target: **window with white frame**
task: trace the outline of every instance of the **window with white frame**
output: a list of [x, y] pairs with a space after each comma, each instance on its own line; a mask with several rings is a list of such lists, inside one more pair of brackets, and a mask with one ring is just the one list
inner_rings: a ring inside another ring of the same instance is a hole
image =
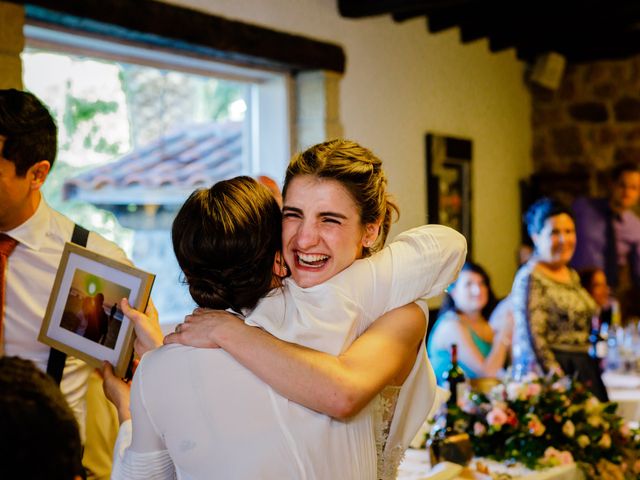
[[136, 265], [157, 275], [152, 295], [163, 323], [179, 323], [194, 306], [181, 280], [170, 243], [170, 226], [177, 209], [193, 190], [236, 175], [268, 175], [280, 183], [290, 155], [289, 77], [286, 72], [251, 68], [211, 61], [205, 58], [85, 36], [32, 24], [25, 26], [26, 47], [22, 55], [25, 87], [48, 105], [59, 128], [58, 158], [43, 190], [48, 203], [77, 222], [114, 240], [124, 248]]

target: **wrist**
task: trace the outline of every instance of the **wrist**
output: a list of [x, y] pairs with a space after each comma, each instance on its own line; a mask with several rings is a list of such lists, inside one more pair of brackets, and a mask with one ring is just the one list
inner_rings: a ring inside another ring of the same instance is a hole
[[208, 337], [212, 344], [217, 345], [224, 348], [225, 345], [227, 345], [233, 341], [234, 335], [238, 325], [240, 324], [244, 325], [244, 322], [234, 315], [224, 311], [224, 314], [219, 317], [218, 320], [209, 331]]
[[130, 409], [128, 405], [126, 407], [119, 407], [117, 410], [118, 417], [120, 425], [126, 421], [131, 419]]

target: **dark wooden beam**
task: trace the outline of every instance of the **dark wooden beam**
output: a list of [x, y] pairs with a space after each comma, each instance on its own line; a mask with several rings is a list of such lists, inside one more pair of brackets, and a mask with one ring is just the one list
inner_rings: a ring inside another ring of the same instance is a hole
[[396, 22], [401, 22], [413, 19], [414, 18], [421, 17], [426, 15], [426, 12], [423, 8], [418, 10], [412, 10], [404, 12], [394, 12], [392, 15], [393, 20]]
[[451, 7], [447, 8], [431, 9], [428, 13], [428, 28], [431, 33], [436, 33], [463, 24], [477, 21], [478, 18], [483, 16], [487, 8], [487, 3], [482, 1], [474, 1], [462, 6]]
[[322, 69], [343, 73], [345, 69], [345, 53], [339, 45], [278, 31], [152, 0], [93, 0], [71, 1], [49, 0], [7, 0], [11, 2], [26, 5], [27, 17], [91, 33], [105, 34], [139, 42], [205, 53], [215, 58], [259, 65], [268, 65], [295, 70]]
[[338, 10], [343, 17], [354, 18], [359, 18], [387, 14], [400, 14], [408, 12], [413, 12], [435, 8], [454, 7], [478, 1], [479, 0], [338, 0]]

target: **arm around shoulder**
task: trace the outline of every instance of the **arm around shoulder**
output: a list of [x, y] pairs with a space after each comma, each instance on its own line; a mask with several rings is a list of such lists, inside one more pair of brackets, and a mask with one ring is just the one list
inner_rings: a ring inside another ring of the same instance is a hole
[[377, 300], [378, 303], [382, 302], [388, 310], [414, 301], [419, 298], [427, 298], [441, 294], [444, 290], [456, 277], [465, 260], [467, 249], [466, 238], [451, 228], [440, 225], [425, 225], [402, 233], [389, 246], [392, 259], [392, 266], [379, 277], [390, 276], [390, 284], [386, 298], [381, 294]]

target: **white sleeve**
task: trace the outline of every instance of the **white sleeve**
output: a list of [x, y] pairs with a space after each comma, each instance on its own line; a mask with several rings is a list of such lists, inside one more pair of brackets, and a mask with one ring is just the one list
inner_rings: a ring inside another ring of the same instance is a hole
[[363, 288], [360, 293], [364, 295], [361, 305], [371, 305], [370, 315], [375, 318], [393, 309], [415, 301], [421, 298], [427, 298], [441, 294], [444, 290], [456, 277], [466, 258], [467, 245], [464, 236], [449, 227], [438, 225], [425, 225], [402, 233], [383, 251], [369, 259], [373, 284], [371, 288]]
[[113, 480], [146, 480], [172, 480], [177, 478], [174, 465], [161, 437], [156, 430], [145, 407], [142, 390], [143, 366], [144, 358], [136, 371], [131, 390], [131, 412], [132, 420], [123, 422], [119, 431], [115, 446], [111, 478]]
[[177, 478], [174, 466], [167, 450], [141, 453], [133, 451], [130, 447], [132, 432], [132, 424], [131, 420], [127, 420], [120, 427], [114, 450], [114, 455], [111, 476], [111, 480], [143, 480], [147, 479], [156, 480], [173, 480]]

